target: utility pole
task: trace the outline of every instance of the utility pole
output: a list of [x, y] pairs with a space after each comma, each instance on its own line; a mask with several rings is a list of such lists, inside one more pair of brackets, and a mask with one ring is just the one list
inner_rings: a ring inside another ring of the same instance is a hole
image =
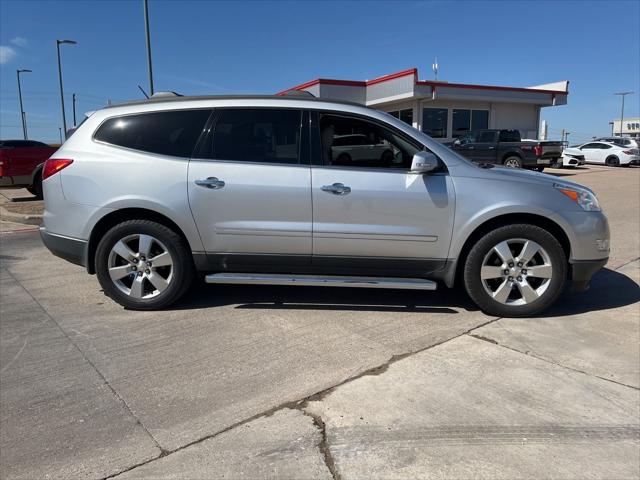
[[74, 92], [72, 95], [73, 114], [73, 125], [75, 128], [76, 124], [76, 95]]
[[564, 148], [565, 136], [565, 129], [562, 129], [561, 138], [561, 140]]
[[620, 123], [620, 127], [619, 134], [621, 138], [622, 136], [623, 128], [624, 112], [624, 108], [625, 96], [628, 95], [635, 93], [632, 91], [628, 91], [626, 92], [622, 92], [614, 93], [614, 95], [618, 95], [622, 97], [621, 116]]
[[148, 0], [143, 0], [146, 40], [147, 55], [148, 65], [149, 85], [150, 89], [150, 95], [153, 96], [154, 92], [153, 74], [152, 67], [151, 45], [150, 34], [149, 20], [148, 7]]
[[615, 135], [614, 134], [614, 122], [609, 122], [609, 124], [611, 127], [611, 136]]
[[28, 139], [27, 129], [26, 122], [26, 115], [24, 111], [23, 104], [21, 89], [20, 73], [31, 73], [32, 71], [28, 69], [19, 69], [15, 72], [17, 72], [17, 78], [19, 98], [20, 108], [20, 113], [23, 131], [24, 140]]
[[67, 44], [74, 45], [78, 43], [72, 40], [56, 40], [57, 52], [57, 56], [59, 79], [60, 94], [61, 100], [62, 116], [64, 133], [66, 139], [66, 133], [67, 129], [66, 122], [66, 117], [64, 99], [63, 86], [61, 66], [60, 53], [60, 44]]
[[58, 127], [59, 131], [60, 144], [62, 145], [63, 141], [62, 136], [62, 128], [60, 127]]

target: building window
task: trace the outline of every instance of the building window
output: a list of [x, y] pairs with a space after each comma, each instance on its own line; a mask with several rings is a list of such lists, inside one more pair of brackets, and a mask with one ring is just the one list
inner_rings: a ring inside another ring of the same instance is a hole
[[447, 122], [448, 110], [445, 108], [423, 108], [423, 114], [422, 131], [433, 138], [447, 138], [448, 134], [447, 127]]
[[452, 134], [453, 138], [458, 138], [464, 135], [468, 130], [480, 130], [488, 128], [488, 122], [489, 110], [484, 110], [453, 109], [452, 126], [453, 132]]
[[472, 116], [471, 129], [474, 130], [488, 129], [489, 110], [472, 110]]
[[414, 109], [410, 108], [408, 109], [404, 109], [387, 112], [391, 115], [412, 126], [413, 124], [413, 110]]

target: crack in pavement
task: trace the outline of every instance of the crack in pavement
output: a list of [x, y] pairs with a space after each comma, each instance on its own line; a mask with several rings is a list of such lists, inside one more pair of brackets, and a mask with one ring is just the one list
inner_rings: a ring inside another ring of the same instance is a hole
[[305, 408], [309, 402], [321, 400], [338, 388], [366, 376], [377, 376], [387, 371], [390, 365], [406, 358], [436, 347], [468, 334], [475, 330], [500, 320], [503, 317], [496, 317], [473, 327], [457, 335], [416, 350], [391, 356], [386, 362], [363, 371], [356, 375], [347, 378], [336, 384], [298, 400], [287, 401], [269, 409], [232, 424], [223, 429], [195, 440], [172, 450], [165, 450], [158, 457], [141, 462], [123, 470], [107, 476], [101, 480], [105, 480], [113, 478], [172, 454], [221, 435], [243, 425], [263, 417], [269, 417], [280, 410], [288, 409], [300, 410], [303, 414], [313, 418], [315, 426], [321, 430], [322, 438], [319, 447], [325, 461], [327, 468], [335, 480], [341, 480], [326, 440], [326, 425], [320, 416], [308, 412]]
[[636, 390], [640, 390], [640, 387], [638, 387], [604, 377], [562, 364], [546, 358], [533, 354], [529, 351], [523, 351], [500, 343], [493, 339], [479, 335], [475, 335], [470, 333], [468, 335], [472, 337], [498, 346], [520, 354], [525, 355], [568, 370], [596, 378], [622, 386]]

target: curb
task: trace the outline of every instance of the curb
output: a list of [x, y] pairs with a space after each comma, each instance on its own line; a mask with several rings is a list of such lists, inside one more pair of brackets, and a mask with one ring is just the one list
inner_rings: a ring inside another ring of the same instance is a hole
[[8, 211], [4, 208], [0, 206], [0, 219], [3, 220], [15, 223], [19, 223], [29, 225], [39, 225], [42, 223], [43, 217], [42, 215], [32, 214], [23, 214], [13, 213]]

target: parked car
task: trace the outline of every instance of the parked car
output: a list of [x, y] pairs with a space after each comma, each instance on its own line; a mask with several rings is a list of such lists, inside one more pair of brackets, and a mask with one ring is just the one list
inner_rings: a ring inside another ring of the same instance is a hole
[[401, 162], [401, 159], [396, 160], [393, 146], [384, 139], [375, 138], [371, 138], [363, 134], [349, 134], [347, 135], [337, 135], [333, 137], [333, 143], [331, 148], [332, 162], [338, 165], [343, 165], [347, 166], [355, 162], [362, 166], [366, 163], [371, 166], [382, 166], [396, 162]]
[[[54, 253], [95, 273], [105, 293], [126, 308], [143, 310], [163, 308], [181, 298], [197, 271], [209, 283], [303, 285], [434, 290], [439, 282], [449, 287], [461, 283], [480, 309], [497, 316], [527, 316], [537, 314], [555, 302], [569, 277], [578, 290], [586, 288], [593, 274], [606, 263], [609, 253], [609, 227], [595, 194], [586, 187], [534, 172], [475, 164], [403, 122], [384, 113], [353, 104], [288, 97], [183, 97], [145, 100], [102, 109], [91, 115], [44, 165], [45, 215], [40, 231], [46, 246]], [[336, 165], [331, 154], [335, 140], [354, 132], [392, 144], [399, 162], [373, 168], [379, 153], [348, 166]]]
[[557, 162], [562, 153], [562, 142], [554, 141], [522, 140], [518, 130], [478, 130], [468, 132], [452, 144], [451, 148], [476, 163], [500, 164], [508, 167], [533, 169], [541, 171], [547, 166]]
[[612, 137], [603, 137], [594, 139], [594, 141], [601, 142], [612, 143], [619, 146], [624, 147], [633, 148], [637, 149], [640, 148], [640, 144], [639, 140], [635, 138], [627, 137], [614, 136]]
[[44, 163], [57, 149], [41, 142], [30, 140], [4, 140], [0, 142], [0, 188], [27, 188], [29, 192], [39, 198], [42, 198], [42, 178], [41, 174]]
[[599, 142], [593, 141], [575, 147], [583, 153], [586, 163], [602, 164], [613, 167], [622, 166], [636, 165], [640, 164], [640, 152], [637, 148], [622, 147], [613, 143]]
[[563, 149], [561, 159], [555, 163], [550, 166], [555, 168], [570, 167], [574, 167], [581, 166], [585, 164], [585, 158], [583, 153], [580, 149], [572, 147], [568, 147]]

